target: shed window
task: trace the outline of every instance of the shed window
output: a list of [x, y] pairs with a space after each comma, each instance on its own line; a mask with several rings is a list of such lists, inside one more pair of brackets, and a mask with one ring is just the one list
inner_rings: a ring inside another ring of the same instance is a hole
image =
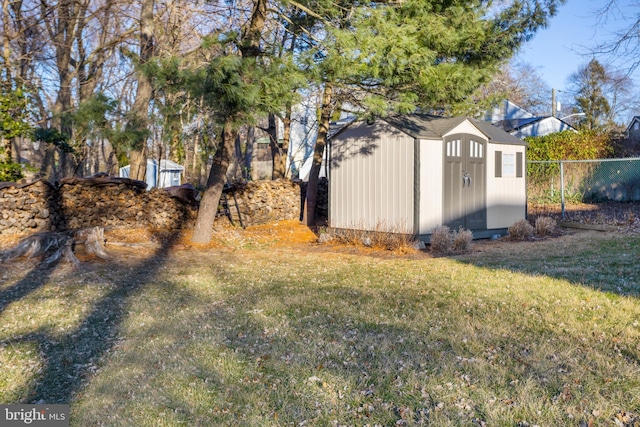
[[636, 130], [640, 129], [640, 123], [636, 121], [634, 124], [634, 125], [633, 129]]
[[446, 146], [446, 153], [447, 157], [460, 157], [461, 155], [461, 140], [457, 140], [447, 141]]
[[503, 153], [502, 160], [502, 177], [516, 177], [516, 157], [514, 153]]
[[483, 150], [483, 144], [473, 140], [469, 140], [469, 152], [470, 157], [475, 158], [483, 158], [484, 155]]

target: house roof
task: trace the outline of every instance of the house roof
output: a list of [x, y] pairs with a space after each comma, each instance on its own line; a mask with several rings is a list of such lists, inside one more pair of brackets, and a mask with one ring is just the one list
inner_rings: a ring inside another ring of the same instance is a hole
[[640, 116], [634, 116], [629, 123], [626, 128], [627, 133], [629, 131], [630, 131], [632, 126], [635, 122], [640, 121]]
[[[556, 132], [566, 130], [578, 131], [575, 128], [566, 122], [554, 116], [540, 116], [538, 117], [516, 119], [506, 119], [493, 123], [494, 126], [504, 130], [505, 132], [512, 133], [522, 133], [527, 128], [540, 125], [546, 121], [550, 121], [559, 123], [559, 130], [551, 131], [552, 132]], [[551, 133], [548, 131], [539, 135], [537, 131], [533, 136], [541, 136]]]
[[507, 119], [498, 121], [492, 124], [502, 129], [506, 132], [512, 132], [539, 121], [547, 117], [529, 117], [531, 118], [511, 119]]
[[[185, 168], [181, 165], [172, 161], [163, 158], [160, 162], [160, 171], [178, 171], [182, 172]], [[152, 166], [157, 166], [159, 160], [155, 159], [147, 159], [147, 166], [154, 165]], [[119, 169], [125, 169], [130, 168], [130, 165], [125, 165]]]
[[452, 117], [443, 117], [430, 115], [416, 114], [410, 114], [406, 115], [400, 115], [384, 118], [388, 123], [415, 138], [420, 139], [439, 139], [462, 123], [467, 120], [489, 139], [491, 142], [522, 145], [527, 145], [524, 141], [489, 123], [464, 116]]
[[[184, 171], [185, 168], [181, 165], [172, 161], [165, 159], [161, 159], [160, 162], [160, 170], [163, 171]], [[155, 166], [159, 162], [155, 159], [151, 160], [152, 159], [147, 159], [150, 160]]]

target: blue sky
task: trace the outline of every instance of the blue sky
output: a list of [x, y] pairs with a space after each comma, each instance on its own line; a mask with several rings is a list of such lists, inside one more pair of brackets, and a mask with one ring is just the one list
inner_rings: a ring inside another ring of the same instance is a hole
[[[589, 53], [589, 49], [607, 41], [615, 39], [615, 32], [629, 25], [629, 20], [623, 19], [621, 11], [626, 10], [632, 17], [638, 13], [638, 0], [617, 0], [617, 8], [614, 14], [607, 15], [606, 20], [602, 15], [598, 16], [596, 12], [608, 4], [610, 0], [568, 0], [564, 5], [560, 6], [559, 12], [550, 22], [548, 28], [539, 30], [531, 41], [524, 46], [516, 59], [527, 63], [537, 69], [539, 73], [550, 87], [561, 90], [567, 87], [567, 78], [581, 66], [587, 63], [593, 57]], [[603, 64], [610, 63], [611, 59], [597, 57]], [[640, 85], [640, 79], [635, 78], [634, 82]]]

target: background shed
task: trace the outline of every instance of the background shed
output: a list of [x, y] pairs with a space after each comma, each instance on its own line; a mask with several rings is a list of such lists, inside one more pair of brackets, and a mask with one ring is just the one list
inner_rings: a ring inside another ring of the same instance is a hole
[[[182, 184], [181, 179], [181, 175], [184, 170], [183, 166], [174, 162], [164, 159], [159, 161], [154, 159], [147, 159], [147, 166], [145, 178], [145, 182], [147, 183], [147, 190], [155, 187], [160, 188], [164, 188], [172, 186], [178, 186]], [[119, 168], [119, 177], [129, 178], [130, 174], [130, 165]]]
[[526, 197], [525, 166], [526, 143], [489, 123], [465, 117], [446, 118], [426, 115], [413, 114], [377, 119], [372, 123], [356, 122], [344, 128], [330, 140], [329, 215], [329, 226], [334, 228], [386, 231], [413, 234], [426, 241], [437, 226], [446, 225], [452, 228], [464, 227], [473, 231], [475, 238], [489, 237], [494, 234], [504, 234], [515, 221], [526, 217]]

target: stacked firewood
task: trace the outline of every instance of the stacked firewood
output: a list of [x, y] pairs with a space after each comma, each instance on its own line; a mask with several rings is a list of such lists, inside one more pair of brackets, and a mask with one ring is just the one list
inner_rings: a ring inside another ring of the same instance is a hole
[[[55, 185], [42, 180], [26, 184], [0, 183], [0, 235], [18, 235], [83, 229], [93, 227], [116, 228], [134, 228], [179, 229], [193, 227], [197, 213], [197, 191], [189, 185], [164, 189], [154, 189], [147, 191], [145, 182], [100, 175], [87, 178], [68, 178]], [[237, 225], [247, 226], [300, 218], [302, 203], [300, 183], [282, 179], [249, 182], [235, 185], [226, 189], [221, 202], [221, 211]]]
[[296, 219], [300, 219], [301, 207], [302, 205], [300, 183], [284, 179], [278, 180], [251, 181], [247, 183], [234, 185], [225, 190], [222, 202], [233, 222], [245, 226], [258, 225], [276, 221]]
[[165, 229], [186, 228], [193, 224], [197, 211], [193, 205], [170, 195], [167, 191], [155, 189], [147, 192], [145, 183], [128, 179], [102, 176], [87, 178], [72, 178], [63, 180], [56, 187], [43, 180], [21, 185], [0, 183], [0, 234], [29, 234], [37, 232], [79, 229], [98, 226], [116, 228], [156, 228]]

